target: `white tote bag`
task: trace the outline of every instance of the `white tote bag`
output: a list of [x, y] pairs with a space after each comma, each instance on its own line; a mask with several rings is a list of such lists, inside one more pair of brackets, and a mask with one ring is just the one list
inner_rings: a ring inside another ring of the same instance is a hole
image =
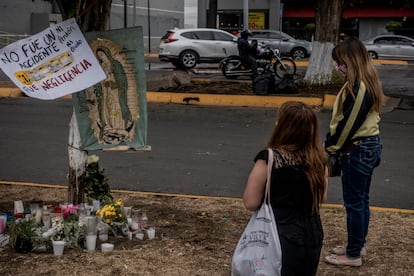
[[253, 213], [236, 247], [232, 260], [232, 276], [276, 276], [281, 275], [281, 265], [282, 257], [280, 241], [272, 208], [270, 204], [270, 181], [271, 171], [273, 164], [273, 150], [269, 149], [269, 155], [267, 171], [267, 180], [264, 201], [259, 209]]

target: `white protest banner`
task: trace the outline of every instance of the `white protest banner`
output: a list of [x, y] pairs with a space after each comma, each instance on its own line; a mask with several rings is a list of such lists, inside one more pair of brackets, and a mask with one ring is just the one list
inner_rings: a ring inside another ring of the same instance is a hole
[[27, 95], [35, 98], [48, 100], [53, 99], [85, 89], [105, 79], [106, 76], [74, 19], [73, 18], [47, 28], [47, 29], [28, 38], [17, 41], [5, 47], [0, 50], [0, 67], [17, 86]]

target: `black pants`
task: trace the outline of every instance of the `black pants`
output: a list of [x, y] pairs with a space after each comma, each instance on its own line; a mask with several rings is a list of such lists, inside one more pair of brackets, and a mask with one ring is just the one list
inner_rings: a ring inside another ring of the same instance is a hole
[[251, 70], [254, 78], [257, 74], [257, 64], [256, 60], [253, 56], [249, 55], [245, 55], [247, 56], [241, 56], [242, 63], [246, 65]]
[[321, 252], [322, 246], [310, 247], [295, 244], [280, 236], [280, 240], [282, 249], [282, 265], [281, 276], [312, 276], [316, 275], [317, 270]]

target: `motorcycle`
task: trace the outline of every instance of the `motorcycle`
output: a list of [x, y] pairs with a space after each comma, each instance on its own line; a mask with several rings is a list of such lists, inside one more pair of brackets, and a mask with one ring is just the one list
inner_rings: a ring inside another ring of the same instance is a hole
[[[257, 69], [258, 73], [260, 74], [264, 72], [270, 71], [274, 74], [281, 79], [288, 75], [292, 75], [296, 74], [296, 65], [295, 61], [291, 58], [287, 57], [280, 57], [280, 50], [268, 47], [260, 47], [258, 48]], [[221, 70], [223, 75], [228, 79], [235, 79], [241, 76], [251, 76], [252, 73], [250, 69], [246, 68], [241, 59], [240, 56], [234, 55], [228, 56], [225, 48], [222, 48], [226, 56], [221, 62], [219, 66]]]

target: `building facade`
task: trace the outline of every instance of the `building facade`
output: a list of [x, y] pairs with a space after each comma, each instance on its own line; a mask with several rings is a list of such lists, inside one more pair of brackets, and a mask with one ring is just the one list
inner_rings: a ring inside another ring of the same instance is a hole
[[[194, 7], [195, 27], [206, 27], [209, 10], [209, 0], [112, 0], [110, 29], [117, 29], [134, 26], [143, 26], [144, 46], [147, 52], [158, 52], [159, 40], [166, 31], [175, 27], [179, 28], [190, 27], [185, 21], [186, 15], [189, 11], [188, 6]], [[399, 0], [365, 0], [361, 3], [350, 6], [348, 1], [343, 13], [340, 32], [346, 35], [352, 35], [365, 39], [378, 34], [387, 33], [386, 25], [391, 21], [399, 22], [401, 26], [397, 33], [414, 37], [414, 3], [409, 7], [404, 5], [413, 1]], [[299, 39], [312, 40], [313, 32], [307, 27], [315, 23], [314, 0], [246, 0], [248, 7], [248, 29], [270, 29], [281, 30]], [[56, 5], [44, 0], [0, 0], [0, 48], [13, 40], [36, 33], [53, 24], [62, 20]], [[218, 0], [216, 27], [231, 32], [244, 29], [244, 18], [245, 0]]]
[[[166, 30], [176, 27], [180, 28], [184, 28], [184, 0], [172, 0], [168, 1], [162, 0], [112, 0], [110, 29], [118, 29], [126, 27], [139, 26], [143, 26], [144, 42], [144, 47], [147, 52], [158, 52], [159, 40]], [[40, 0], [0, 0], [0, 48], [1, 48], [14, 41], [41, 31], [51, 25], [63, 20], [56, 5], [48, 1]], [[126, 8], [124, 3], [127, 3]]]
[[17, 0], [9, 1], [11, 0], [0, 0], [0, 48], [14, 41], [39, 32], [53, 24], [61, 21], [61, 16], [56, 10], [55, 6], [49, 2], [45, 1]]
[[[144, 49], [148, 52], [154, 52], [158, 53], [160, 38], [164, 35], [167, 30], [175, 28], [184, 28], [184, 0], [171, 0], [167, 1], [163, 0], [127, 0], [127, 6], [125, 10], [124, 0], [112, 0], [110, 29], [118, 29], [126, 27], [138, 26], [142, 26], [144, 38]], [[125, 13], [126, 15], [126, 23], [125, 20]]]
[[[356, 36], [362, 39], [366, 39], [372, 36], [388, 32], [386, 28], [387, 23], [391, 21], [401, 22], [401, 28], [398, 33], [409, 36], [414, 36], [414, 2], [409, 8], [406, 4], [410, 1], [398, 0], [366, 0], [351, 6], [348, 0], [344, 10], [340, 26], [342, 34]], [[296, 38], [311, 40], [312, 32], [306, 26], [315, 22], [314, 0], [248, 0], [249, 20], [249, 29], [280, 29]], [[217, 28], [223, 29], [231, 32], [244, 29], [243, 20], [243, 10], [244, 0], [230, 0], [222, 1], [218, 0]], [[209, 0], [198, 0], [198, 27], [203, 27], [207, 26], [207, 20]], [[279, 19], [281, 23], [276, 22], [278, 18], [277, 14], [281, 15]], [[279, 1], [281, 4], [274, 4]], [[279, 7], [281, 10], [274, 10]]]

